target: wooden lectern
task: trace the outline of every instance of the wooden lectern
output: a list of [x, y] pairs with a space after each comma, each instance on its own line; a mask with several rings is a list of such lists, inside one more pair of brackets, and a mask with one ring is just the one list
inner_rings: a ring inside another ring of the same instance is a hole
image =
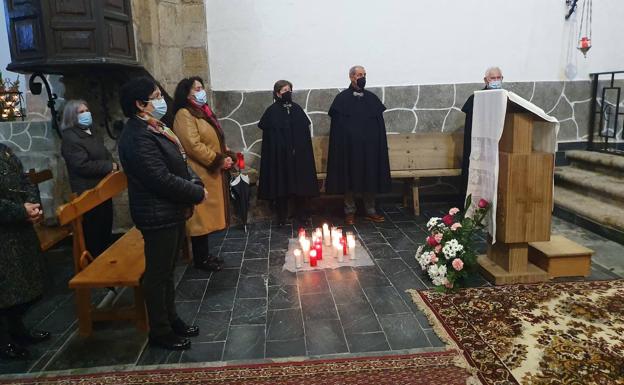
[[533, 137], [534, 121], [542, 118], [508, 100], [507, 111], [502, 136], [499, 142], [499, 165], [496, 218], [496, 243], [489, 242], [487, 255], [480, 256], [478, 260], [483, 274], [496, 285], [516, 283], [534, 283], [548, 280], [548, 273], [528, 261], [529, 242], [550, 241], [553, 189], [554, 154], [545, 152], [533, 151]]

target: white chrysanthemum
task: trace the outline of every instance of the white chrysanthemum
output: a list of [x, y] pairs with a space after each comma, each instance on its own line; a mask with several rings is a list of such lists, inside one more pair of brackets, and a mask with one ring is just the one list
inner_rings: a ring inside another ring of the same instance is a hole
[[427, 227], [429, 231], [430, 230], [436, 226], [440, 222], [441, 218], [437, 217], [431, 217], [427, 223]]
[[442, 249], [443, 254], [445, 255], [446, 259], [451, 259], [456, 257], [459, 252], [460, 254], [463, 250], [463, 246], [455, 239], [452, 239], [447, 242], [446, 243]]
[[426, 270], [427, 268], [431, 263], [431, 258], [434, 253], [432, 252], [425, 252], [420, 255], [417, 259], [422, 269], [422, 270]]
[[448, 281], [446, 277], [447, 271], [446, 266], [431, 265], [428, 269], [427, 271], [431, 279], [433, 284], [437, 286], [442, 285], [443, 285]]

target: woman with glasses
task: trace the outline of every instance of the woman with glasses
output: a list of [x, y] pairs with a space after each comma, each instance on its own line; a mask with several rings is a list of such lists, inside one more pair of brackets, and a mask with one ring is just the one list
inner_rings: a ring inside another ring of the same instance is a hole
[[119, 140], [119, 156], [128, 180], [129, 203], [131, 216], [137, 228], [141, 231], [144, 240], [145, 272], [142, 280], [150, 328], [149, 343], [168, 349], [181, 350], [190, 348], [190, 342], [186, 337], [198, 336], [199, 327], [187, 325], [178, 315], [175, 308], [174, 267], [185, 237], [185, 222], [192, 216], [193, 207], [206, 199], [207, 192], [188, 167], [185, 152], [177, 136], [160, 119], [167, 113], [167, 104], [156, 82], [146, 77], [140, 77], [131, 80], [122, 87], [120, 94], [121, 107], [127, 120]]

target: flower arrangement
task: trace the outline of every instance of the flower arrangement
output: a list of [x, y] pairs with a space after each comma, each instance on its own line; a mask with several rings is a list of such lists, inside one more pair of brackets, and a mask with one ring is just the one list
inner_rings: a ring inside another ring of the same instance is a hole
[[471, 196], [467, 197], [464, 212], [455, 207], [450, 209], [448, 213], [442, 217], [431, 217], [426, 225], [430, 234], [423, 245], [419, 246], [415, 257], [422, 268], [426, 272], [434, 285], [441, 291], [449, 291], [458, 287], [458, 280], [467, 277], [470, 271], [476, 264], [477, 256], [473, 245], [474, 234], [483, 229], [486, 215], [490, 208], [489, 202], [482, 198], [478, 203], [478, 207], [474, 210], [473, 217], [466, 217], [464, 213], [471, 207]]

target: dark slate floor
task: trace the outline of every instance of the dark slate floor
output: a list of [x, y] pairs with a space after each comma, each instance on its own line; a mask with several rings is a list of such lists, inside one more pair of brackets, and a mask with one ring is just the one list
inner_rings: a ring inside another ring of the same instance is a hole
[[[371, 254], [377, 266], [295, 273], [281, 271], [288, 240], [298, 228], [297, 224], [280, 227], [271, 226], [270, 221], [253, 223], [248, 228], [248, 234], [236, 226], [211, 238], [211, 249], [226, 260], [226, 268], [221, 272], [210, 274], [194, 269], [181, 261], [177, 268], [177, 309], [182, 317], [200, 326], [201, 335], [193, 339], [192, 349], [184, 352], [171, 352], [146, 345], [146, 337], [127, 323], [102, 324], [90, 339], [83, 339], [76, 335], [73, 296], [66, 287], [67, 278], [71, 276], [71, 259], [69, 245], [48, 254], [51, 276], [47, 295], [28, 316], [28, 323], [52, 331], [53, 339], [45, 344], [32, 348], [33, 360], [19, 363], [0, 363], [0, 373], [18, 373], [118, 365], [144, 365], [239, 360], [373, 352], [404, 351], [414, 349], [438, 348], [443, 346], [424, 316], [411, 301], [405, 289], [426, 289], [429, 283], [414, 259], [417, 242], [423, 242], [425, 235], [424, 224], [429, 216], [440, 213], [434, 206], [417, 218], [398, 205], [388, 205], [382, 209], [387, 221], [381, 224], [357, 222], [353, 229]], [[590, 279], [609, 279], [619, 277], [603, 266], [594, 263]], [[324, 221], [341, 224], [341, 217], [313, 217], [313, 225], [317, 226]], [[468, 284], [472, 286], [490, 285], [478, 275]], [[555, 232], [558, 226], [571, 231], [566, 223], [555, 218], [553, 222]], [[610, 250], [621, 255], [624, 246], [616, 244]], [[478, 238], [479, 247], [485, 249], [485, 239]]]

